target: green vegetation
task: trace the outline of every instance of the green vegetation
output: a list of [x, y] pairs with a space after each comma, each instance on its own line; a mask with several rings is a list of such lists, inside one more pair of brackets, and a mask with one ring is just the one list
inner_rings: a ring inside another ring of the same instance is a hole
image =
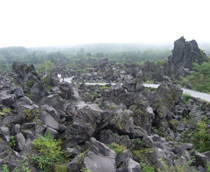
[[141, 172], [155, 172], [154, 168], [150, 166], [149, 166], [145, 163], [144, 162], [140, 162], [141, 168]]
[[37, 165], [40, 170], [44, 172], [48, 172], [52, 171], [53, 167], [56, 167], [56, 165], [61, 164], [65, 162], [65, 159], [62, 151], [60, 146], [61, 142], [54, 139], [49, 134], [45, 136], [43, 136], [38, 138], [33, 141], [33, 147], [36, 151], [37, 149], [38, 154], [32, 157], [32, 162], [36, 165]]
[[210, 129], [207, 129], [207, 125], [208, 125], [210, 121], [208, 119], [204, 118], [204, 119], [200, 121], [197, 123], [197, 127], [195, 132], [193, 136], [192, 137], [192, 141], [195, 148], [196, 149], [200, 152], [203, 152], [210, 151]]
[[194, 67], [192, 68], [196, 71], [195, 72], [182, 79], [181, 84], [184, 86], [191, 85], [192, 87], [192, 89], [198, 90], [198, 91], [210, 93], [210, 62], [205, 62], [200, 65], [195, 63], [194, 62]]
[[7, 164], [3, 164], [1, 168], [1, 172], [9, 172], [9, 169]]
[[0, 115], [6, 115], [10, 113], [11, 113], [12, 109], [8, 108], [4, 108], [0, 111]]
[[204, 116], [201, 120], [197, 121], [191, 117], [185, 118], [184, 117], [183, 123], [187, 123], [193, 126], [193, 129], [189, 129], [182, 132], [181, 135], [182, 142], [189, 142], [193, 143], [194, 148], [198, 151], [201, 152], [210, 151], [210, 129], [207, 127], [210, 122], [210, 121], [204, 114]]
[[29, 161], [28, 157], [24, 157], [21, 161], [20, 159], [20, 166], [15, 168], [13, 171], [16, 172], [31, 172], [31, 169], [29, 167]]
[[189, 94], [183, 94], [182, 97], [181, 102], [182, 100], [182, 103], [186, 104], [190, 98], [191, 98], [193, 97]]
[[139, 138], [137, 138], [136, 141], [138, 145], [142, 146], [143, 145], [143, 141]]
[[30, 79], [27, 83], [27, 87], [30, 89], [33, 85], [33, 83]]
[[54, 172], [67, 172], [67, 164], [59, 164], [57, 165], [56, 165], [54, 170], [56, 171]]
[[85, 150], [84, 152], [80, 153], [77, 161], [76, 164], [80, 165], [84, 159], [87, 154], [89, 150], [89, 149]]
[[28, 120], [32, 119], [32, 115], [34, 114], [31, 114], [35, 112], [35, 110], [33, 110], [33, 112], [29, 109], [25, 109], [24, 112], [26, 116], [27, 121]]
[[43, 63], [39, 64], [36, 68], [38, 72], [42, 74], [42, 73], [46, 73], [45, 72], [49, 74], [53, 69], [55, 66], [55, 64], [49, 61], [44, 61]]
[[121, 153], [127, 148], [123, 146], [115, 143], [112, 143], [108, 145], [109, 148], [116, 152], [117, 155], [121, 154]]
[[[167, 171], [174, 172], [188, 172], [192, 170], [190, 169], [190, 165], [194, 162], [194, 159], [192, 159], [185, 163], [186, 162], [181, 162], [183, 161], [179, 159], [174, 162], [176, 163], [172, 166], [168, 165], [165, 161], [161, 159], [160, 161], [162, 168], [157, 171], [160, 172], [169, 172]], [[197, 172], [199, 171], [195, 170], [193, 171], [191, 172]]]
[[26, 96], [30, 99], [32, 100], [32, 94], [30, 93], [29, 92]]
[[43, 77], [42, 79], [41, 77], [42, 83], [43, 81], [44, 87], [48, 90], [52, 89], [51, 88], [48, 77]]
[[82, 167], [81, 172], [92, 172], [92, 170], [89, 170], [85, 168], [83, 168]]
[[13, 148], [15, 148], [17, 142], [15, 138], [15, 136], [10, 136], [9, 139], [9, 145]]
[[155, 82], [152, 80], [146, 80], [145, 83], [148, 84], [153, 84]]
[[208, 162], [206, 166], [206, 168], [207, 172], [210, 172], [210, 162]]
[[99, 90], [102, 91], [106, 89], [110, 89], [112, 87], [108, 86], [103, 86], [99, 87]]

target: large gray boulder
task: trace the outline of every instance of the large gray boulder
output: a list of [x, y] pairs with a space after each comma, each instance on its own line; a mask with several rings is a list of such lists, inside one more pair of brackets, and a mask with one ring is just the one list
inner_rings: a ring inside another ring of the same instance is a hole
[[41, 106], [40, 111], [40, 118], [47, 126], [52, 128], [56, 130], [59, 130], [59, 121], [60, 119], [56, 109], [54, 109], [54, 108], [47, 105], [43, 105], [45, 106]]
[[71, 125], [67, 126], [64, 136], [66, 140], [66, 144], [71, 147], [83, 142], [87, 141], [95, 132], [97, 127], [101, 120], [101, 112], [100, 108], [96, 105], [92, 104], [88, 104], [82, 103], [77, 105], [78, 111], [74, 112], [76, 113], [73, 117], [73, 121]]
[[139, 163], [135, 161], [132, 159], [132, 155], [128, 149], [124, 151], [117, 157], [116, 161], [117, 171], [118, 172], [140, 172], [141, 170]]
[[89, 170], [93, 172], [116, 172], [116, 168], [115, 163], [116, 153], [104, 144], [98, 141], [94, 138], [91, 138], [90, 141], [90, 147], [88, 150], [74, 158], [68, 165], [67, 167], [67, 171], [70, 172], [74, 171], [75, 172], [80, 172], [80, 169], [84, 169]]
[[119, 109], [116, 113], [112, 118], [110, 121], [110, 126], [111, 124], [112, 128], [118, 131], [118, 133], [125, 134], [129, 135], [131, 138], [135, 138], [142, 137], [148, 134], [147, 133], [143, 128], [139, 127], [141, 126], [136, 126], [134, 123], [133, 116], [133, 112], [129, 110], [125, 110]]

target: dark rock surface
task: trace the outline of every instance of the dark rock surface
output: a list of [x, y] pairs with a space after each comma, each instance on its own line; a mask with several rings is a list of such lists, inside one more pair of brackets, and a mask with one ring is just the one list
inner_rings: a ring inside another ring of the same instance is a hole
[[185, 75], [187, 71], [186, 68], [191, 70], [193, 66], [193, 63], [197, 63], [200, 64], [205, 61], [207, 61], [207, 56], [200, 50], [196, 41], [194, 40], [187, 42], [184, 37], [181, 37], [181, 38], [175, 41], [174, 44], [174, 48], [172, 52], [172, 56], [169, 56], [168, 58], [168, 62], [166, 66], [166, 74], [170, 76], [174, 75], [175, 78]]

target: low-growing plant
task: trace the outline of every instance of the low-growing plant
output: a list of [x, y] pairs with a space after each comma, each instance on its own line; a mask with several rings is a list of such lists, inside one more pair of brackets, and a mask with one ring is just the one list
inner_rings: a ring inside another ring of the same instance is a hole
[[206, 168], [207, 172], [210, 172], [210, 163], [209, 161], [206, 165]]
[[10, 136], [9, 139], [9, 145], [13, 148], [15, 148], [17, 142], [15, 136]]
[[109, 148], [116, 152], [117, 155], [121, 154], [126, 148], [127, 147], [114, 143], [112, 143], [108, 145]]
[[67, 164], [57, 164], [54, 169], [55, 172], [67, 172]]
[[83, 168], [82, 167], [81, 172], [94, 172], [92, 170], [88, 170], [87, 168]]
[[7, 164], [3, 164], [1, 168], [1, 172], [9, 172], [9, 169]]
[[136, 139], [137, 144], [142, 145], [143, 145], [143, 141], [139, 138]]
[[11, 108], [4, 108], [0, 111], [0, 115], [5, 115], [9, 114], [12, 110]]
[[108, 86], [103, 86], [99, 87], [99, 90], [102, 91], [106, 89], [110, 89], [112, 87]]
[[193, 97], [189, 94], [183, 94], [182, 97], [181, 102], [182, 100], [182, 103], [186, 104], [190, 98], [191, 98]]
[[205, 121], [204, 119], [202, 120], [201, 121], [197, 123], [197, 126], [196, 131], [192, 137], [193, 144], [195, 148], [196, 149], [200, 152], [203, 152], [210, 151], [210, 133], [207, 128], [206, 120], [209, 121], [206, 119]]
[[49, 133], [46, 135], [38, 138], [33, 141], [33, 147], [36, 151], [37, 149], [38, 154], [32, 157], [32, 160], [36, 166], [37, 165], [40, 169], [41, 171], [46, 172], [50, 172], [56, 164], [57, 163], [64, 161], [65, 161], [63, 154], [62, 150], [61, 152], [61, 146], [60, 148], [61, 141], [58, 141], [52, 138], [50, 134]]
[[32, 88], [33, 84], [34, 83], [30, 80], [29, 80], [26, 85], [27, 85], [27, 86], [29, 89]]
[[155, 172], [154, 168], [150, 166], [149, 166], [145, 163], [144, 162], [140, 162], [141, 168], [141, 172]]
[[29, 161], [28, 157], [24, 157], [21, 161], [20, 159], [20, 165], [21, 163], [20, 167], [17, 167], [12, 171], [17, 172], [31, 172], [31, 169], [29, 167]]
[[34, 112], [29, 109], [25, 109], [24, 112], [26, 116], [26, 119], [29, 120], [32, 118], [32, 113]]
[[29, 92], [26, 96], [30, 99], [32, 99], [32, 94], [30, 93]]

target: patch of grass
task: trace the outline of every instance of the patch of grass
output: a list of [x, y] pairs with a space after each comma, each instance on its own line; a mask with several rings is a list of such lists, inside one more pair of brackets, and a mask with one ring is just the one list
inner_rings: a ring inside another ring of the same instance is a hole
[[103, 86], [99, 87], [99, 90], [102, 91], [106, 89], [110, 89], [112, 87], [108, 86]]
[[4, 108], [0, 111], [0, 115], [6, 115], [10, 113], [11, 113], [12, 109], [10, 108]]
[[112, 143], [108, 145], [109, 148], [116, 152], [117, 155], [121, 154], [126, 148], [127, 147], [114, 143]]
[[67, 172], [67, 164], [58, 164], [57, 166], [56, 164], [54, 171], [57, 172]]
[[29, 80], [26, 85], [27, 85], [27, 86], [29, 89], [32, 88], [33, 84], [34, 83], [30, 80]]
[[153, 84], [155, 82], [152, 80], [147, 80], [146, 79], [145, 84]]
[[25, 109], [24, 112], [26, 116], [26, 119], [29, 120], [32, 118], [34, 111], [35, 110], [31, 111], [30, 109]]
[[183, 94], [182, 97], [181, 102], [182, 100], [182, 103], [186, 104], [190, 98], [191, 98], [193, 97], [189, 94]]

